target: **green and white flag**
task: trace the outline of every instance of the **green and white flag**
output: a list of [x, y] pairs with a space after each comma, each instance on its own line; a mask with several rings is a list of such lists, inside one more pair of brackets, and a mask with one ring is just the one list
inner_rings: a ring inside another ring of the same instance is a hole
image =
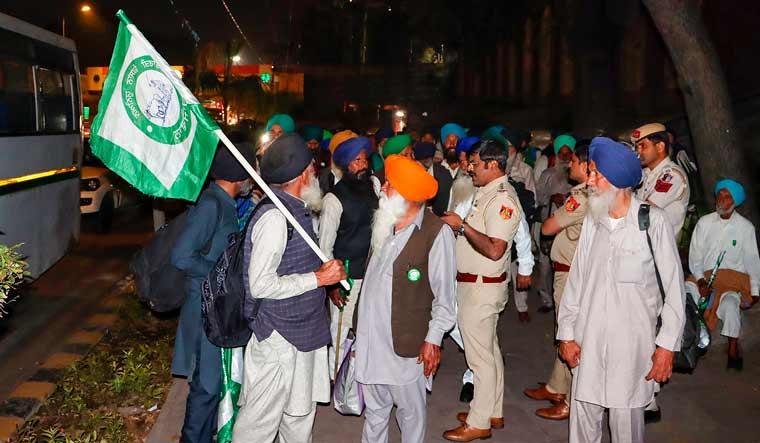
[[92, 124], [91, 133], [92, 150], [108, 167], [144, 193], [159, 197], [195, 200], [200, 192], [212, 163], [219, 138], [215, 132], [219, 129], [178, 75], [121, 11], [116, 14], [121, 20], [114, 50], [99, 106], [99, 111]]
[[222, 384], [218, 414], [217, 427], [217, 443], [231, 443], [234, 424], [239, 408], [237, 404], [240, 394], [243, 377], [243, 347], [236, 348], [221, 348], [222, 370]]

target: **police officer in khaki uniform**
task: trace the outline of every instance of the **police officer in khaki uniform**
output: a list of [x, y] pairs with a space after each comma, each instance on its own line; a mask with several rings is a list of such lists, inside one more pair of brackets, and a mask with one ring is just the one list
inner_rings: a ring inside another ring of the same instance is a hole
[[[644, 178], [640, 187], [636, 190], [635, 194], [638, 199], [664, 210], [667, 219], [673, 227], [676, 242], [679, 241], [687, 210], [690, 194], [688, 179], [684, 170], [669, 158], [670, 140], [665, 126], [659, 123], [651, 123], [640, 127], [632, 132], [631, 139], [639, 155], [643, 169]], [[656, 398], [645, 409], [645, 419], [647, 423], [659, 422], [662, 415]], [[660, 390], [659, 383], [655, 388], [657, 395]]]
[[[574, 186], [563, 204], [542, 225], [542, 234], [548, 236], [555, 235], [550, 255], [554, 272], [553, 281], [555, 312], [558, 312], [564, 288], [588, 208], [587, 186], [588, 174], [588, 143], [579, 142], [576, 146], [570, 162], [569, 173], [570, 179], [580, 184]], [[572, 375], [567, 365], [558, 355], [555, 360], [552, 372], [548, 382], [534, 389], [524, 389], [524, 395], [536, 400], [547, 400], [552, 402], [552, 406], [536, 410], [536, 415], [543, 418], [555, 420], [566, 420], [570, 414], [568, 398], [571, 389]]]
[[472, 147], [469, 168], [475, 186], [479, 187], [472, 208], [464, 221], [455, 213], [447, 213], [441, 218], [458, 233], [456, 249], [458, 274], [457, 279], [458, 323], [463, 337], [465, 354], [468, 364], [474, 373], [474, 396], [470, 404], [470, 411], [458, 414], [457, 419], [463, 424], [444, 433], [443, 437], [452, 441], [469, 441], [491, 437], [491, 428], [500, 429], [504, 427], [503, 414], [504, 368], [497, 333], [498, 316], [508, 302], [506, 290], [511, 244], [516, 233], [522, 216], [522, 210], [519, 201], [509, 189], [504, 179], [507, 160], [507, 153], [501, 143], [491, 140], [481, 140]]
[[640, 127], [632, 132], [631, 139], [639, 155], [643, 168], [644, 179], [641, 187], [636, 190], [636, 197], [664, 210], [669, 221], [672, 225], [678, 241], [684, 223], [690, 195], [688, 179], [684, 170], [669, 158], [670, 143], [665, 126], [659, 123], [651, 123]]

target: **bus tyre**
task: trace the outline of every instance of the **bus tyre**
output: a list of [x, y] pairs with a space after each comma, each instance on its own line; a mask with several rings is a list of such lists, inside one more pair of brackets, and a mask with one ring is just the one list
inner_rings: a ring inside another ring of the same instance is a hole
[[97, 223], [98, 233], [108, 233], [112, 227], [114, 207], [114, 202], [111, 193], [108, 193], [102, 200], [98, 214]]

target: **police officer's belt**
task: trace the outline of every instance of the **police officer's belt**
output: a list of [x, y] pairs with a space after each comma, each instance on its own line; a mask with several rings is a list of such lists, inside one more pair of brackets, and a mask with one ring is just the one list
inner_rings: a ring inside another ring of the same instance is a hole
[[476, 283], [479, 277], [481, 277], [483, 283], [499, 283], [503, 282], [507, 280], [507, 276], [506, 272], [505, 272], [499, 276], [495, 277], [481, 276], [473, 274], [458, 272], [456, 280], [460, 282]]

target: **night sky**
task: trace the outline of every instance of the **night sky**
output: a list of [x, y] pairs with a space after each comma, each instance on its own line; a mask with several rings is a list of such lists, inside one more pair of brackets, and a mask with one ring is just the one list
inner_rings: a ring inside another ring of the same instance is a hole
[[[67, 36], [74, 38], [79, 47], [81, 65], [108, 65], [119, 21], [114, 14], [119, 8], [124, 9], [127, 15], [171, 63], [186, 64], [192, 63], [194, 41], [189, 28], [181, 26], [185, 20], [200, 39], [201, 44], [211, 41], [225, 41], [240, 37], [224, 7], [222, 0], [104, 0], [86, 1], [58, 0], [3, 0], [0, 4], [0, 11], [57, 33], [61, 33], [61, 19], [65, 14], [67, 25]], [[288, 38], [288, 31], [297, 38], [298, 29], [293, 29], [301, 22], [299, 14], [309, 5], [319, 0], [293, 0], [293, 25], [289, 25], [291, 14], [289, 2], [274, 0], [227, 0], [227, 4], [255, 49], [244, 54], [247, 62], [256, 62], [257, 51], [262, 57], [271, 59], [277, 51], [273, 48], [281, 41]], [[78, 10], [84, 2], [93, 6], [91, 13], [83, 13]]]

